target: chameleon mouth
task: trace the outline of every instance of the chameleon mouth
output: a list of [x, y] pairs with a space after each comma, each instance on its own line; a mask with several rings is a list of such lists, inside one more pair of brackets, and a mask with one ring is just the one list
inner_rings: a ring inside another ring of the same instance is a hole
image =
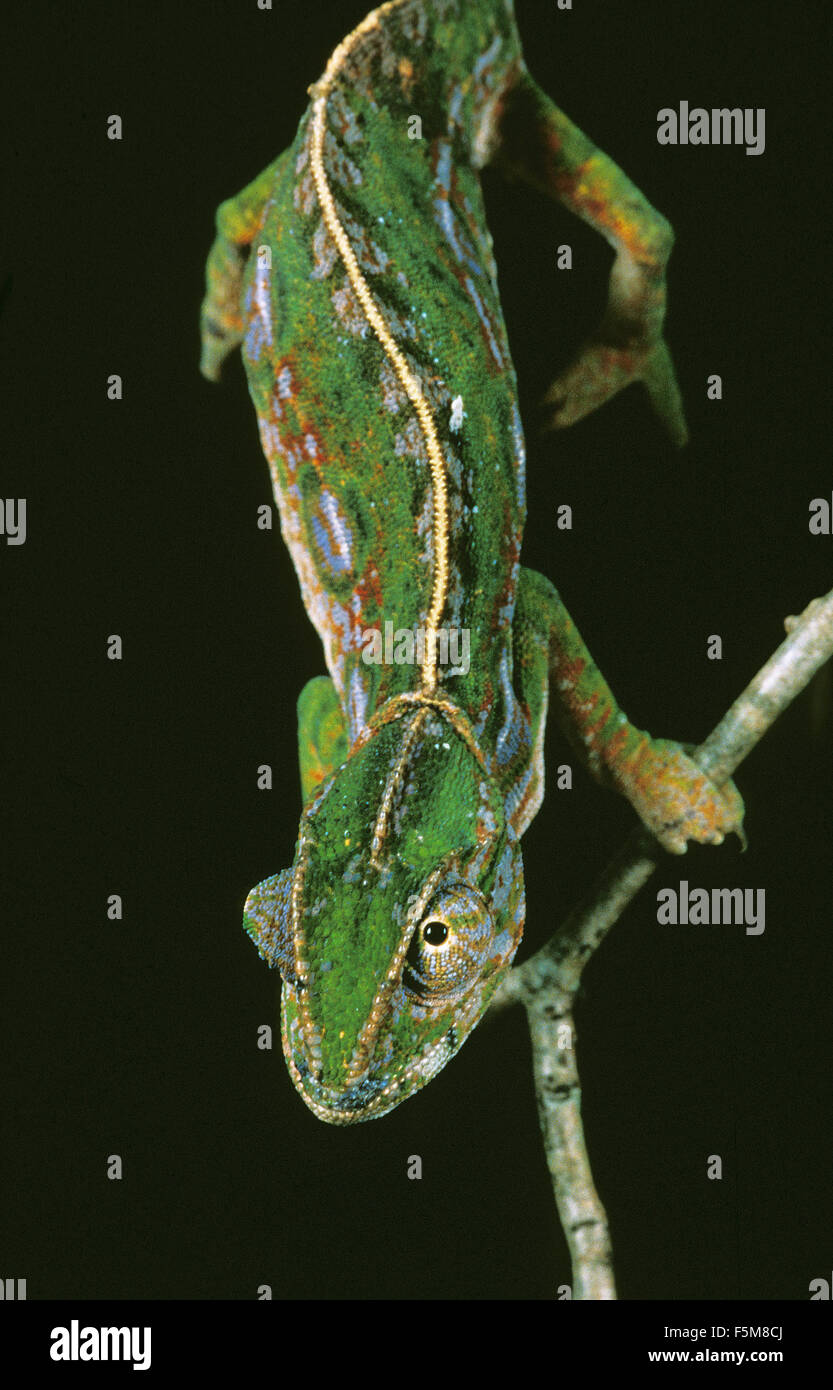
[[357, 1123], [383, 1115], [396, 1106], [404, 1098], [398, 1085], [384, 1087], [382, 1082], [366, 1078], [344, 1091], [324, 1086], [315, 1080], [303, 1062], [287, 1054], [287, 1063], [295, 1086], [307, 1106], [319, 1119], [331, 1124], [342, 1125]]
[[346, 1088], [328, 1087], [314, 1077], [303, 1054], [294, 1049], [283, 1031], [283, 1052], [293, 1083], [309, 1109], [321, 1120], [331, 1124], [344, 1125], [366, 1121], [386, 1114], [424, 1085], [444, 1067], [457, 1050], [462, 1040], [454, 1027], [432, 1044], [421, 1054], [394, 1080], [386, 1082], [367, 1075]]

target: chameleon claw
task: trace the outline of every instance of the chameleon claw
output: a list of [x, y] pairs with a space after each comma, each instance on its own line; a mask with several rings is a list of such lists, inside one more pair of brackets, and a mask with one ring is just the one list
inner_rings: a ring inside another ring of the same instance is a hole
[[745, 843], [742, 830], [744, 807], [741, 796], [731, 780], [716, 788], [689, 756], [685, 747], [668, 740], [650, 740], [641, 750], [634, 764], [626, 773], [624, 767], [620, 772], [620, 787], [631, 802], [645, 825], [668, 852], [683, 854], [690, 839], [703, 844], [721, 845], [729, 833], [738, 833], [741, 843]]

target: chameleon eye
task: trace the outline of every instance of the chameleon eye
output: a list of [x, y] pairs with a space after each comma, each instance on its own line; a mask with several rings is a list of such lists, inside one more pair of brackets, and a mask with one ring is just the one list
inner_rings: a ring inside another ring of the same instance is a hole
[[413, 935], [407, 955], [403, 979], [409, 991], [426, 1000], [451, 998], [465, 990], [478, 976], [489, 951], [493, 935], [491, 914], [483, 896], [469, 885], [461, 882], [438, 892]]
[[448, 927], [444, 922], [431, 920], [426, 923], [422, 928], [423, 939], [431, 946], [438, 946], [444, 943], [448, 935]]

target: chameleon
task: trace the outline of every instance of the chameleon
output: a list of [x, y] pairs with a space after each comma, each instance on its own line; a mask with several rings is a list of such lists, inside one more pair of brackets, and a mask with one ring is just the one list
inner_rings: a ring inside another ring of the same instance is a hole
[[[672, 226], [539, 88], [526, 67], [511, 0], [391, 0], [372, 11], [333, 51], [289, 148], [217, 212], [201, 316], [202, 373], [216, 381], [227, 355], [240, 346], [285, 540], [298, 575], [303, 603], [321, 639], [328, 674], [309, 679], [297, 701], [302, 809], [293, 864], [254, 886], [244, 907], [244, 927], [263, 960], [281, 973], [281, 1045], [292, 1081], [310, 1110], [323, 1122], [349, 1124], [383, 1116], [435, 1078], [482, 1019], [522, 940], [525, 906], [521, 841], [544, 795], [543, 742], [548, 706], [594, 778], [624, 795], [667, 851], [683, 853], [689, 840], [715, 844], [742, 826], [743, 804], [734, 786], [713, 787], [679, 744], [640, 731], [623, 714], [551, 581], [520, 562], [525, 512], [525, 442], [479, 174], [486, 165], [552, 196], [604, 235], [615, 250], [604, 319], [546, 395], [550, 423], [556, 430], [577, 422], [631, 382], [640, 381], [675, 446], [687, 440], [681, 396], [663, 330]], [[451, 665], [449, 634], [468, 636], [470, 661]]]

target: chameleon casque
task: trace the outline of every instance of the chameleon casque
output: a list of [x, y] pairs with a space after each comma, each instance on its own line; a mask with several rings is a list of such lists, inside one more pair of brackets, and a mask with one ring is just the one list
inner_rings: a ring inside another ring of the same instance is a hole
[[[334, 51], [291, 145], [244, 191], [219, 207], [202, 314], [203, 374], [215, 380], [225, 356], [240, 343], [281, 521], [309, 615], [322, 640], [329, 675], [309, 680], [297, 702], [303, 809], [293, 866], [256, 885], [246, 901], [244, 925], [263, 958], [282, 973], [282, 1047], [294, 1084], [317, 1117], [340, 1125], [380, 1116], [417, 1091], [446, 1064], [481, 1018], [518, 949], [525, 919], [520, 838], [541, 805], [544, 788], [542, 749], [549, 694], [568, 737], [596, 778], [623, 793], [666, 848], [681, 854], [688, 838], [716, 843], [742, 823], [742, 802], [732, 786], [716, 791], [677, 744], [641, 733], [622, 714], [550, 581], [519, 564], [524, 518], [524, 440], [478, 172], [489, 163], [559, 199], [604, 234], [616, 250], [604, 322], [549, 393], [554, 425], [572, 424], [630, 382], [641, 379], [676, 444], [686, 439], [679, 393], [662, 331], [671, 227], [537, 86], [525, 68], [511, 0], [394, 0], [372, 12]], [[390, 623], [397, 641], [419, 632], [422, 660], [367, 661], [368, 634], [385, 632]], [[465, 672], [443, 661], [442, 634], [468, 632], [471, 662]]]

